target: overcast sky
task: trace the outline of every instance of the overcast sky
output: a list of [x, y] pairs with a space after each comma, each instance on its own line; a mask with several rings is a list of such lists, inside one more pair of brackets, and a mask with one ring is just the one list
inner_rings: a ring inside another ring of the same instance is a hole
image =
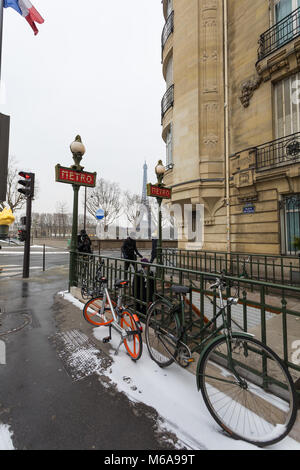
[[145, 159], [149, 167], [149, 180], [156, 180], [153, 169], [159, 158], [165, 159], [165, 148], [161, 138], [160, 103], [165, 87], [161, 69], [161, 49], [160, 38], [164, 22], [161, 0], [32, 0], [34, 5], [44, 18], [46, 23], [39, 25], [40, 33], [35, 37], [27, 22], [11, 8], [5, 10], [3, 44], [1, 113], [11, 115], [10, 155], [17, 159], [20, 170], [35, 171], [40, 190], [33, 208], [35, 212], [54, 212], [58, 202], [65, 201], [72, 208], [72, 186], [55, 183], [55, 167], [57, 163], [68, 166], [73, 163], [69, 146], [77, 134], [81, 135], [87, 151], [82, 163], [87, 171], [97, 171], [98, 176], [119, 183], [122, 188], [142, 193], [142, 170]]

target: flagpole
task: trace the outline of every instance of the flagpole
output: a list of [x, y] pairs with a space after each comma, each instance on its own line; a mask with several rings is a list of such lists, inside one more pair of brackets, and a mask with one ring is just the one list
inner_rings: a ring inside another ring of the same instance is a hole
[[1, 85], [1, 80], [2, 62], [2, 49], [3, 31], [3, 20], [4, 4], [4, 0], [0, 0], [0, 87]]

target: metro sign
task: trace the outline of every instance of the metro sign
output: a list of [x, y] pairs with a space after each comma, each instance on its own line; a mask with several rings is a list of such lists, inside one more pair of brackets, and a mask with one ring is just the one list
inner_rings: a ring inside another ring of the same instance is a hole
[[169, 188], [161, 187], [157, 185], [152, 185], [151, 183], [147, 185], [147, 196], [152, 197], [154, 197], [164, 199], [171, 199], [172, 194], [172, 190]]
[[67, 167], [63, 167], [58, 164], [55, 168], [56, 172], [56, 182], [71, 184], [80, 186], [95, 187], [96, 183], [96, 179], [97, 173], [90, 173], [76, 170]]

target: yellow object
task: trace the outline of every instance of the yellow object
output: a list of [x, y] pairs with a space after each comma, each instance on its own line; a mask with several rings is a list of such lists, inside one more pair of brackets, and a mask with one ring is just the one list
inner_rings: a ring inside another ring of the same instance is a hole
[[0, 225], [11, 225], [15, 220], [15, 218], [11, 210], [12, 209], [3, 208], [5, 209], [1, 212], [0, 213]]

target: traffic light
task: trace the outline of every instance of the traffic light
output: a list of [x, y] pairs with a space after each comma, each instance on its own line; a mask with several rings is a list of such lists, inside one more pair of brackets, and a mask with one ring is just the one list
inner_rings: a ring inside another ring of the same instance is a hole
[[27, 220], [27, 218], [25, 217], [21, 217], [20, 222], [22, 226], [26, 226]]
[[19, 230], [18, 231], [18, 237], [19, 241], [23, 241], [22, 242], [26, 240], [26, 232], [27, 234], [26, 230], [21, 229]]
[[19, 172], [19, 177], [20, 175], [23, 179], [17, 182], [21, 185], [25, 187], [23, 188], [19, 188], [18, 191], [19, 192], [24, 195], [28, 198], [33, 198], [34, 196], [34, 184], [35, 176], [33, 173], [23, 172]]

